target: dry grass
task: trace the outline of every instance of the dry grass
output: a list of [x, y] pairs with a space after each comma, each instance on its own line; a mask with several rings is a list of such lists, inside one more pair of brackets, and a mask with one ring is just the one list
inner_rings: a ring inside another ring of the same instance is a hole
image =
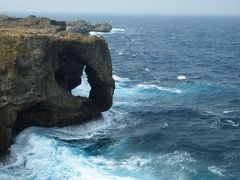
[[0, 63], [2, 63], [9, 62], [9, 63], [14, 61], [16, 56], [16, 39], [14, 37], [7, 35], [5, 36], [1, 36], [0, 34]]
[[18, 28], [0, 28], [0, 63], [4, 63], [8, 62], [11, 63], [15, 62], [17, 51], [19, 55], [19, 51], [18, 44], [22, 42], [26, 39], [33, 37], [47, 38], [50, 40], [56, 41], [73, 42], [77, 42], [88, 45], [93, 45], [98, 41], [101, 39], [95, 36], [76, 34], [78, 33], [70, 33], [65, 31], [56, 33], [48, 29], [40, 29]]

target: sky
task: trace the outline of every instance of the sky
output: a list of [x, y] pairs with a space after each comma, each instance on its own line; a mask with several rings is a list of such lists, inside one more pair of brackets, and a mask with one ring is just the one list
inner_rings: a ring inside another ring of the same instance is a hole
[[41, 12], [54, 13], [73, 13], [108, 14], [179, 14], [188, 15], [186, 14], [209, 15], [240, 15], [240, 0], [0, 0], [0, 13], [13, 12], [23, 12], [27, 13], [33, 12], [37, 13]]

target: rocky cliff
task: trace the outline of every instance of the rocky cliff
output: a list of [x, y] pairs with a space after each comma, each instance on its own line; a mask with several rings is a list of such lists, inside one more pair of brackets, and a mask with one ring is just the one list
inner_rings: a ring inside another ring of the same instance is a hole
[[[112, 68], [111, 59], [108, 46], [104, 39], [98, 37], [64, 32], [58, 33], [49, 33], [49, 31], [43, 30], [19, 28], [0, 29], [0, 151], [6, 150], [12, 142], [14, 135], [23, 129], [29, 126], [37, 126], [50, 127], [54, 126], [63, 127], [61, 126], [76, 124], [93, 117], [99, 116], [101, 112], [108, 110], [112, 104], [113, 93], [115, 86], [112, 76]], [[85, 68], [89, 83], [91, 87], [89, 98], [79, 97], [74, 97], [71, 93], [71, 89], [81, 84], [81, 76]]]
[[49, 32], [54, 32], [65, 31], [66, 29], [66, 22], [62, 21], [58, 21], [43, 17], [37, 17], [32, 15], [24, 18], [20, 18], [10, 17], [2, 15], [1, 17], [0, 15], [0, 28], [25, 28], [40, 29], [44, 29], [48, 31]]

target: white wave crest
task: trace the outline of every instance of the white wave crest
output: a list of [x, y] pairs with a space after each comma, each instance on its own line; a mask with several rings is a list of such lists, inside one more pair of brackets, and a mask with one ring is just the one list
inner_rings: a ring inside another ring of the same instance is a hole
[[126, 32], [126, 30], [122, 28], [114, 28], [109, 32], [99, 32], [91, 31], [89, 34], [91, 35], [100, 36], [108, 34], [122, 33]]
[[111, 33], [119, 33], [126, 32], [126, 30], [122, 28], [113, 28], [111, 31]]
[[129, 78], [123, 78], [118, 76], [114, 74], [113, 77], [114, 80], [122, 83], [125, 82], [130, 81]]
[[96, 36], [101, 36], [105, 34], [109, 34], [110, 33], [99, 32], [91, 31], [89, 34], [93, 36], [93, 35]]
[[138, 84], [137, 86], [138, 88], [149, 89], [157, 89], [161, 91], [165, 91], [179, 94], [183, 93], [182, 90], [174, 88], [168, 88], [159, 86], [152, 84]]
[[65, 127], [61, 128], [53, 128], [53, 135], [51, 136], [57, 137], [61, 139], [68, 140], [89, 139], [97, 135], [102, 133], [99, 131], [102, 131], [110, 126], [111, 126], [111, 118], [109, 112], [104, 112], [103, 115], [104, 116], [93, 121], [88, 122], [83, 124], [72, 126]]
[[208, 169], [209, 171], [216, 175], [221, 176], [226, 176], [223, 174], [225, 170], [217, 167], [215, 166], [209, 166]]
[[235, 111], [229, 110], [225, 110], [224, 109], [223, 114], [228, 114], [233, 112]]
[[192, 155], [188, 152], [174, 151], [176, 152], [168, 153], [163, 155], [159, 155], [154, 161], [159, 163], [160, 164], [162, 169], [161, 172], [163, 176], [162, 179], [189, 179], [188, 175], [192, 176], [196, 176], [197, 175], [197, 171], [190, 165], [197, 163], [197, 161], [190, 156]]
[[179, 80], [186, 80], [188, 78], [186, 76], [182, 75], [181, 75], [176, 78]]
[[236, 127], [240, 126], [240, 124], [236, 124], [235, 122], [231, 120], [227, 120], [227, 123], [232, 126]]

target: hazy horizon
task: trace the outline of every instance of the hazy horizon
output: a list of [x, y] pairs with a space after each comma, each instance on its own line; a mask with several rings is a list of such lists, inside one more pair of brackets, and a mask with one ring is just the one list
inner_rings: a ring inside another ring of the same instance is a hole
[[25, 0], [21, 1], [13, 0], [0, 0], [1, 7], [0, 8], [0, 13], [41, 13], [55, 13], [78, 14], [116, 14], [157, 15], [240, 15], [240, 0], [180, 0], [171, 0], [167, 1], [161, 0], [141, 0], [143, 1], [132, 0], [128, 2], [127, 0], [123, 0], [120, 2], [116, 2], [108, 0], [94, 1], [94, 0], [86, 2], [81, 0], [76, 2], [75, 0], [70, 0], [66, 1], [62, 0], [50, 0], [52, 1], [42, 0], [41, 2], [36, 0]]

